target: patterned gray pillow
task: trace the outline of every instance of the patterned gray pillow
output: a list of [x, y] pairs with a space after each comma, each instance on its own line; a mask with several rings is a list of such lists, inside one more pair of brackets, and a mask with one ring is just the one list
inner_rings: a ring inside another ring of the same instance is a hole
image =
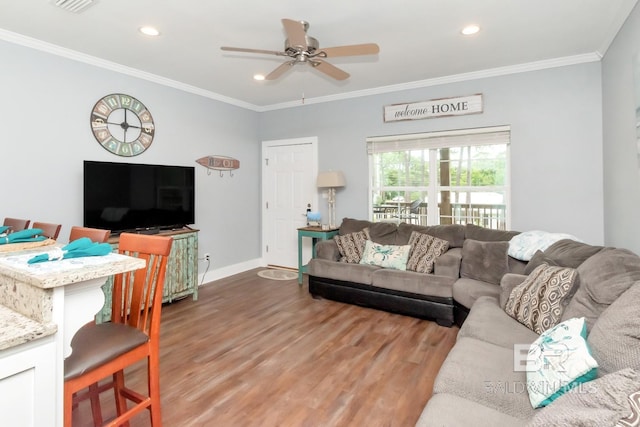
[[449, 247], [449, 242], [424, 233], [413, 231], [407, 244], [411, 245], [411, 250], [407, 264], [407, 270], [423, 273], [432, 273], [436, 258], [446, 252]]
[[576, 282], [577, 270], [566, 267], [550, 266], [546, 264], [536, 267], [522, 283], [514, 288], [509, 297], [505, 306], [505, 312], [530, 329], [539, 334], [559, 323], [567, 301]]
[[359, 263], [362, 257], [366, 243], [366, 241], [370, 239], [369, 234], [369, 229], [366, 228], [360, 231], [343, 235], [338, 235], [333, 238], [336, 243], [341, 256], [340, 262], [353, 263]]

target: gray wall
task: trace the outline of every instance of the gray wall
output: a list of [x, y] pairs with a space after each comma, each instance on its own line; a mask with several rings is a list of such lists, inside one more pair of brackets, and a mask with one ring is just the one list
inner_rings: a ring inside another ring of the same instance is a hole
[[634, 93], [640, 84], [640, 75], [633, 76], [633, 63], [640, 52], [640, 8], [636, 6], [602, 60], [603, 90], [603, 109], [604, 207], [605, 241], [607, 245], [626, 247], [640, 254], [640, 228], [638, 221], [640, 210], [640, 170], [638, 162], [638, 148], [636, 138], [636, 122], [635, 111], [637, 107]]
[[[511, 191], [512, 201], [511, 228], [519, 230], [541, 230], [570, 233], [589, 243], [602, 244], [604, 240], [603, 215], [601, 78], [600, 63], [583, 64], [404, 91], [264, 112], [259, 117], [259, 135], [264, 140], [309, 136], [319, 136], [319, 169], [343, 170], [348, 184], [337, 195], [337, 217], [367, 218], [368, 162], [365, 147], [365, 137], [502, 125], [511, 125]], [[484, 94], [484, 110], [483, 114], [405, 122], [384, 123], [382, 117], [384, 105], [475, 94]]]
[[[1, 188], [0, 217], [11, 216], [64, 224], [60, 240], [66, 241], [71, 225], [82, 225], [82, 163], [84, 159], [106, 161], [196, 166], [196, 227], [201, 229], [199, 240], [200, 255], [209, 252], [212, 256], [212, 269], [233, 265], [260, 257], [260, 204], [259, 161], [260, 153], [257, 130], [257, 113], [139, 79], [14, 44], [0, 41], [0, 128]], [[144, 103], [153, 115], [157, 131], [152, 146], [139, 156], [129, 158], [119, 157], [108, 152], [97, 143], [90, 130], [89, 117], [95, 102], [103, 96], [114, 92], [130, 94]], [[228, 155], [240, 160], [241, 166], [233, 178], [208, 175], [205, 168], [195, 164], [196, 159], [211, 154]]]

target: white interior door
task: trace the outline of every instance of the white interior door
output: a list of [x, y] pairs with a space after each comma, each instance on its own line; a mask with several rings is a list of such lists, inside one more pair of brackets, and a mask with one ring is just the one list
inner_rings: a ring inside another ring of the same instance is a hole
[[[298, 265], [297, 228], [305, 226], [307, 206], [310, 203], [312, 211], [318, 211], [318, 192], [315, 184], [317, 175], [317, 137], [282, 140], [263, 141], [263, 244], [263, 259], [270, 265], [297, 269]], [[307, 260], [310, 256], [310, 242], [304, 242], [303, 259]]]

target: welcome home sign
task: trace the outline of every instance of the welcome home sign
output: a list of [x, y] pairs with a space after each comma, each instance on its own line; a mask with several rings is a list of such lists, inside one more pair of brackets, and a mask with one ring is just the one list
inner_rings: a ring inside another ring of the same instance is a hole
[[384, 122], [389, 122], [407, 120], [415, 120], [440, 117], [465, 115], [483, 113], [483, 107], [482, 94], [475, 94], [475, 95], [460, 97], [437, 99], [421, 102], [405, 104], [395, 104], [384, 107]]

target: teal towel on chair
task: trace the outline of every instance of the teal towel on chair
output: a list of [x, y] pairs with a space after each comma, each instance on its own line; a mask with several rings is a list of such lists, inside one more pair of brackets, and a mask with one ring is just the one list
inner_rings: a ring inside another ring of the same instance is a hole
[[8, 234], [5, 236], [0, 237], [0, 244], [2, 244], [32, 242], [47, 240], [47, 237], [41, 235], [43, 230], [39, 229], [25, 229], [12, 233]]
[[114, 250], [109, 243], [100, 243], [92, 242], [88, 237], [82, 237], [55, 251], [49, 253], [39, 254], [28, 260], [28, 264], [64, 259], [93, 256], [102, 256], [110, 253]]

